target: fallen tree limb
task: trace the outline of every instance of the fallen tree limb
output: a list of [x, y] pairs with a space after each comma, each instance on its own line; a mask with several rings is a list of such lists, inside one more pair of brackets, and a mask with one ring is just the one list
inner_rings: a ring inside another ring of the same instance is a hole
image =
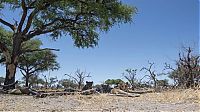
[[99, 92], [98, 92], [94, 89], [88, 89], [90, 90], [86, 90], [81, 92], [65, 92], [67, 91], [59, 92], [54, 92], [42, 93], [38, 93], [40, 92], [36, 93], [37, 94], [33, 97], [39, 98], [43, 98], [49, 96], [56, 96], [69, 95], [73, 95], [77, 94], [84, 95], [99, 94]]
[[152, 93], [154, 91], [152, 90], [148, 90], [136, 91], [128, 90], [128, 93], [134, 93], [139, 94]]
[[5, 88], [4, 87], [6, 88], [17, 84], [18, 82], [17, 80], [16, 82], [6, 85], [1, 85], [0, 83], [0, 87], [1, 87]]
[[43, 98], [49, 96], [57, 96], [68, 95], [81, 94], [80, 92], [51, 92], [47, 93], [38, 93], [35, 95], [34, 96], [34, 97], [39, 98]]
[[141, 95], [139, 94], [107, 94], [110, 96], [116, 96], [129, 97], [139, 97]]
[[99, 92], [94, 89], [87, 89], [89, 90], [85, 90], [80, 93], [83, 95], [88, 95], [95, 94], [99, 94]]

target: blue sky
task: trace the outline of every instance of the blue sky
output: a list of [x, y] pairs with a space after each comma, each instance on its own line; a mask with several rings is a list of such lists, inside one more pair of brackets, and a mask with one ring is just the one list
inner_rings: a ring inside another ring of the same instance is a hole
[[[194, 47], [198, 54], [200, 48], [199, 43], [199, 0], [123, 0], [123, 2], [129, 5], [136, 6], [138, 9], [138, 13], [133, 18], [133, 23], [129, 24], [124, 24], [119, 26], [115, 26], [107, 33], [101, 33], [100, 36], [101, 37], [98, 46], [94, 48], [84, 49], [80, 49], [73, 46], [73, 42], [70, 36], [62, 37], [56, 41], [52, 40], [45, 35], [39, 37], [44, 43], [43, 47], [57, 48], [61, 50], [58, 52], [54, 52], [58, 55], [58, 59], [57, 59], [61, 66], [60, 70], [56, 71], [50, 72], [52, 76], [58, 76], [58, 78], [62, 78], [64, 74], [68, 73], [74, 73], [78, 69], [89, 72], [93, 76], [86, 80], [92, 80], [96, 83], [101, 83], [109, 78], [123, 78], [122, 74], [126, 68], [140, 69], [145, 66], [148, 66], [148, 60], [155, 63], [155, 69], [158, 73], [162, 72], [163, 67], [165, 62], [172, 64], [174, 64], [174, 60], [178, 57], [178, 53], [183, 45], [188, 46]], [[138, 71], [138, 77], [142, 77], [146, 73]], [[5, 74], [4, 68], [1, 68], [0, 74], [2, 75]], [[21, 75], [18, 73], [17, 75], [18, 79]]]

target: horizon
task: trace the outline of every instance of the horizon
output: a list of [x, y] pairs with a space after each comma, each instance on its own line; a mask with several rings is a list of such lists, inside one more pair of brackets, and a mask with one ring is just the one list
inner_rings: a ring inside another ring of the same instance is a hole
[[[43, 43], [43, 48], [55, 48], [61, 50], [57, 52], [53, 52], [59, 57], [57, 59], [60, 64], [61, 68], [57, 71], [50, 72], [51, 76], [56, 76], [60, 79], [65, 78], [63, 74], [67, 74], [74, 73], [78, 69], [90, 73], [92, 77], [85, 80], [94, 81], [95, 84], [99, 84], [108, 79], [121, 79], [125, 80], [121, 74], [126, 71], [124, 70], [130, 68], [139, 70], [143, 67], [148, 67], [148, 61], [155, 63], [155, 67], [156, 73], [161, 73], [164, 67], [164, 63], [166, 62], [174, 66], [174, 60], [178, 59], [178, 54], [181, 50], [183, 46], [189, 46], [195, 49], [195, 53], [199, 55], [199, 48], [200, 50], [199, 41], [199, 35], [200, 37], [199, 28], [199, 1], [195, 0], [172, 0], [164, 1], [166, 0], [143, 1], [140, 0], [128, 1], [123, 0], [123, 2], [129, 5], [137, 7], [138, 12], [133, 18], [133, 23], [129, 24], [120, 24], [118, 27], [117, 25], [113, 27], [106, 33], [100, 33], [100, 39], [97, 46], [94, 48], [83, 49], [77, 48], [73, 46], [73, 42], [70, 36], [62, 37], [55, 41], [50, 38], [47, 38], [48, 35], [43, 35], [38, 37]], [[13, 17], [17, 16], [17, 14], [11, 15], [8, 11], [3, 13], [8, 20], [12, 21]], [[4, 76], [5, 70], [2, 65], [0, 68], [0, 76]], [[145, 74], [145, 72], [139, 72], [137, 78], [142, 78]], [[18, 71], [16, 75], [18, 80], [23, 76]], [[49, 72], [46, 72], [42, 74], [48, 74]]]

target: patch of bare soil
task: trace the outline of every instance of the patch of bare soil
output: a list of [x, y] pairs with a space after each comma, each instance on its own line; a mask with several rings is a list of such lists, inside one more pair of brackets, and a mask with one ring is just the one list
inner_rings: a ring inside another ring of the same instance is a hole
[[197, 112], [200, 111], [200, 90], [193, 90], [187, 89], [189, 90], [178, 90], [159, 93], [151, 93], [143, 94], [139, 97], [129, 97], [111, 96], [107, 95], [109, 94], [91, 95], [77, 95], [55, 96], [51, 96], [44, 98], [35, 98], [31, 96], [15, 95], [8, 95], [0, 94], [0, 111], [69, 111], [94, 112], [119, 112], [117, 111], [130, 112], [128, 111], [135, 112], [145, 111], [152, 112], [159, 111], [166, 112], [176, 112], [189, 111], [193, 111]]

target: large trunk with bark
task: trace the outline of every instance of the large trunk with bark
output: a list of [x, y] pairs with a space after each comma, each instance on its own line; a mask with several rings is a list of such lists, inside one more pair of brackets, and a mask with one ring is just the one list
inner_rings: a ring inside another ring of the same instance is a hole
[[28, 74], [25, 78], [25, 86], [28, 87], [29, 87], [29, 78]]
[[[19, 34], [14, 34], [13, 37], [13, 48], [11, 52], [12, 53], [6, 53], [8, 54], [4, 56], [6, 56], [6, 76], [5, 80], [4, 85], [8, 85], [14, 83], [15, 81], [15, 76], [18, 63], [18, 59], [20, 55], [21, 51], [22, 36]], [[15, 85], [11, 85], [13, 86], [4, 87], [4, 89], [14, 89], [15, 87]], [[8, 52], [7, 50], [6, 52]]]
[[[14, 64], [10, 64], [8, 65], [7, 63], [6, 68], [6, 76], [5, 80], [4, 85], [8, 85], [14, 83], [15, 81], [15, 80], [16, 66]], [[11, 86], [4, 87], [3, 89], [14, 89], [15, 87], [15, 85], [11, 85]]]

